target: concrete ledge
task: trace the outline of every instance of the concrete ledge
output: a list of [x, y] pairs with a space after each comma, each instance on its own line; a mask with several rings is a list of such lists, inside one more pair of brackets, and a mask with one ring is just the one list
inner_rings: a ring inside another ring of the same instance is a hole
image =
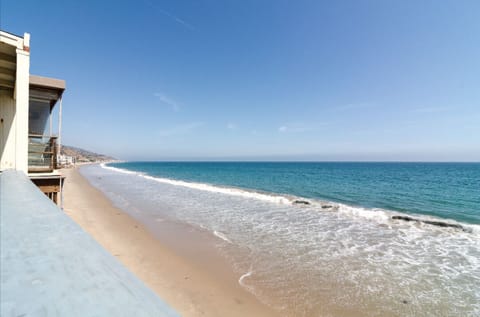
[[32, 183], [24, 173], [16, 171], [5, 171], [0, 174], [0, 315], [5, 316], [179, 316], [175, 312], [114, 258], [58, 208]]

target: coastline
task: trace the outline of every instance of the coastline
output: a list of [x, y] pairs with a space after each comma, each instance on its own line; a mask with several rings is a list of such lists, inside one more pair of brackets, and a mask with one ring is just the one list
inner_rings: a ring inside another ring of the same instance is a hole
[[[374, 210], [339, 205], [337, 212], [324, 211], [321, 204], [301, 205], [267, 201], [247, 196], [218, 193], [200, 183], [180, 184], [128, 170], [121, 172], [97, 165], [82, 167], [74, 173], [91, 188], [100, 190], [107, 204], [118, 207], [117, 212], [127, 215], [139, 223], [153, 236], [154, 244], [159, 243], [175, 257], [181, 258], [181, 263], [159, 272], [157, 267], [146, 269], [165, 276], [178, 271], [183, 262], [202, 273], [192, 278], [201, 285], [191, 291], [190, 275], [164, 279], [157, 293], [175, 308], [183, 305], [184, 315], [268, 315], [309, 316], [319, 315], [344, 316], [376, 316], [457, 314], [461, 312], [467, 317], [477, 310], [478, 263], [475, 259], [478, 249], [476, 232], [403, 220], [392, 219]], [[259, 305], [259, 301], [278, 311], [259, 312], [255, 309], [239, 312], [237, 304], [243, 305], [243, 299], [231, 294], [244, 294], [245, 290]], [[177, 306], [162, 293], [166, 284], [175, 295], [186, 294]], [[128, 239], [128, 243], [136, 236], [126, 228], [114, 240]], [[195, 304], [214, 301], [213, 310], [200, 308]], [[218, 300], [218, 294], [210, 290], [212, 284], [228, 296]], [[77, 203], [88, 202], [93, 195], [88, 194]], [[133, 272], [147, 283], [153, 283], [148, 275], [143, 277]], [[120, 257], [126, 255], [111, 249], [111, 253]], [[226, 303], [226, 307], [218, 310], [218, 303]], [[145, 258], [144, 254], [133, 254], [135, 258]], [[462, 275], [458, 275], [457, 267], [463, 267]], [[105, 226], [112, 226], [109, 218]]]
[[279, 314], [264, 304], [237, 283], [239, 278], [209, 243], [209, 238], [180, 224], [162, 224], [162, 231], [154, 232], [113, 204], [102, 192], [95, 188], [79, 173], [78, 168], [61, 170], [66, 177], [64, 187], [64, 211], [69, 216], [150, 288], [183, 316], [275, 316]]

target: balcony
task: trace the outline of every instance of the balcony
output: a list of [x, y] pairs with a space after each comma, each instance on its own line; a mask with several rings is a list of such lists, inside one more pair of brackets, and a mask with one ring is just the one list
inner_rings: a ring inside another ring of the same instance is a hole
[[57, 136], [48, 136], [33, 134], [29, 134], [28, 157], [28, 173], [45, 172], [53, 172], [56, 167], [56, 153], [57, 151], [56, 142]]

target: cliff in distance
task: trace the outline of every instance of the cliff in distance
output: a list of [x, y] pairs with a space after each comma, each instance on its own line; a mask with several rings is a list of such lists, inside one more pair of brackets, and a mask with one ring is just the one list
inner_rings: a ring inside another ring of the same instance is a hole
[[72, 146], [62, 145], [61, 150], [61, 155], [64, 155], [73, 157], [77, 163], [82, 163], [101, 162], [112, 161], [116, 160], [116, 159], [107, 155], [101, 154], [96, 153]]

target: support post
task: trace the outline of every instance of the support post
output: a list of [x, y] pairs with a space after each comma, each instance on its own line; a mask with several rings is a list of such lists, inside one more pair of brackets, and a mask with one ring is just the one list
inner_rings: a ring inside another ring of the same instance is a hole
[[52, 117], [52, 111], [50, 111], [49, 120], [49, 137], [52, 137], [53, 124], [52, 120], [53, 122]]
[[58, 131], [58, 150], [57, 155], [59, 155], [61, 154], [62, 138], [61, 140], [62, 118], [62, 102], [63, 98], [61, 97], [60, 96], [59, 105], [59, 114]]
[[60, 178], [60, 209], [63, 210], [64, 210], [63, 203], [63, 186], [64, 180], [62, 176]]

